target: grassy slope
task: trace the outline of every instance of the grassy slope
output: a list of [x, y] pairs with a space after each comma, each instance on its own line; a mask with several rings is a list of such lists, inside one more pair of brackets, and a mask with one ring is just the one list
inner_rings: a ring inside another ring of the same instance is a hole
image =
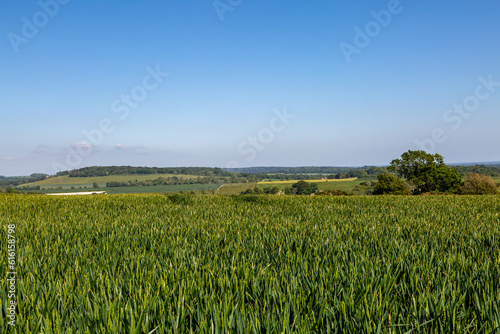
[[143, 175], [133, 174], [131, 175], [116, 175], [97, 177], [75, 177], [63, 176], [55, 177], [40, 181], [21, 185], [22, 186], [35, 186], [39, 185], [42, 187], [46, 186], [51, 187], [57, 187], [61, 186], [65, 188], [84, 186], [91, 187], [94, 182], [98, 183], [100, 187], [105, 186], [106, 182], [114, 181], [123, 182], [138, 180], [139, 181], [153, 180], [159, 177], [171, 177], [175, 176], [179, 178], [188, 179], [199, 178], [199, 176], [175, 174], [155, 174]]
[[232, 184], [224, 184], [217, 192], [217, 194], [223, 195], [227, 195], [240, 194], [241, 192], [254, 187], [257, 183], [236, 183]]

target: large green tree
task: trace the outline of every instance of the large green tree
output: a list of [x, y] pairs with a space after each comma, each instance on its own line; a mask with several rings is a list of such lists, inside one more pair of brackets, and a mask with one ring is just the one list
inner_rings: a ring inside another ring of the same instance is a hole
[[410, 150], [402, 154], [400, 159], [393, 159], [387, 170], [397, 173], [401, 177], [406, 178], [406, 180], [411, 182], [415, 185], [414, 194], [419, 194], [433, 191], [455, 193], [459, 192], [462, 180], [460, 175], [457, 170], [450, 168], [445, 165], [443, 157], [438, 154], [431, 154], [424, 151], [412, 151]]

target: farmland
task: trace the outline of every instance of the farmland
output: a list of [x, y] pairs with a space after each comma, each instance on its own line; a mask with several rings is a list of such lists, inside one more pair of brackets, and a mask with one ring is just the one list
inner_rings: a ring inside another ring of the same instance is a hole
[[[216, 191], [223, 183], [213, 183], [207, 184], [203, 183], [185, 184], [164, 184], [153, 186], [140, 185], [130, 186], [120, 186], [106, 187], [108, 182], [129, 182], [139, 181], [137, 182], [152, 180], [159, 178], [177, 177], [180, 181], [187, 180], [199, 180], [202, 176], [182, 174], [147, 174], [143, 175], [137, 174], [126, 174], [124, 175], [115, 175], [91, 177], [76, 177], [62, 176], [52, 177], [41, 181], [24, 184], [19, 187], [27, 186], [30, 187], [30, 191], [37, 193], [56, 193], [77, 192], [94, 190], [94, 182], [98, 185], [100, 191], [105, 191], [109, 194], [155, 193], [188, 192], [194, 191], [199, 193], [209, 191]], [[40, 190], [33, 190], [35, 186], [40, 186]]]
[[[497, 332], [500, 324], [500, 196], [315, 197], [303, 196], [198, 196], [149, 194], [145, 195], [109, 195], [74, 197], [53, 197], [34, 195], [0, 195], [1, 240], [8, 240], [5, 226], [15, 224], [17, 245], [17, 332], [161, 333], [166, 332], [233, 333], [392, 332], [431, 332], [436, 333]], [[0, 327], [6, 332], [6, 294], [2, 292]], [[6, 273], [6, 256], [1, 256], [0, 267]], [[2, 279], [3, 289], [7, 288], [7, 281]]]
[[[351, 191], [354, 187], [362, 182], [376, 181], [377, 179], [375, 176], [370, 178], [366, 178], [360, 179], [356, 178], [352, 178], [335, 180], [309, 180], [308, 182], [317, 184], [319, 190], [336, 190]], [[276, 182], [259, 182], [257, 186], [262, 187], [275, 186], [281, 189], [291, 186], [298, 181], [280, 181]]]
[[251, 188], [253, 188], [258, 184], [255, 182], [252, 182], [248, 183], [244, 183], [226, 184], [221, 187], [217, 192], [217, 194], [222, 195], [235, 195], [239, 194], [244, 191]]
[[61, 187], [64, 189], [70, 189], [72, 186], [77, 187], [83, 187], [85, 186], [91, 188], [95, 182], [101, 187], [105, 186], [107, 182], [111, 182], [113, 181], [120, 182], [135, 181], [133, 180], [143, 181], [155, 179], [159, 177], [176, 177], [184, 179], [192, 179], [199, 178], [199, 176], [174, 174], [153, 174], [140, 175], [134, 174], [136, 175], [116, 175], [92, 177], [79, 177], [59, 176], [46, 179], [41, 181], [24, 184], [20, 186], [39, 186], [44, 189]]
[[[337, 182], [352, 181], [358, 179], [356, 178], [348, 178], [346, 179], [339, 179], [321, 180], [316, 179], [304, 180], [302, 181], [310, 182], [314, 182], [318, 183], [321, 182], [321, 183], [329, 181], [332, 182]], [[264, 181], [257, 183], [260, 185], [269, 185], [288, 184], [292, 184], [298, 181], [299, 180], [295, 180], [289, 181], [291, 180], [288, 180], [284, 181]]]
[[222, 184], [187, 184], [185, 185], [169, 185], [147, 186], [121, 187], [101, 187], [94, 189], [89, 189], [93, 187], [88, 187], [85, 189], [79, 189], [77, 188], [69, 190], [70, 188], [66, 187], [61, 189], [51, 189], [36, 191], [31, 191], [34, 193], [46, 194], [78, 192], [104, 191], [108, 194], [129, 194], [152, 193], [170, 193], [192, 192], [198, 193], [217, 190]]
[[188, 184], [186, 185], [169, 185], [149, 186], [127, 187], [118, 187], [102, 188], [102, 190], [106, 190], [108, 194], [127, 194], [150, 193], [164, 193], [187, 192], [192, 192], [190, 191], [199, 192], [214, 191], [218, 189], [222, 184]]
[[[260, 188], [272, 187], [276, 187], [283, 191], [285, 188], [289, 188], [299, 180], [271, 181], [244, 183], [226, 184], [217, 191], [217, 194], [226, 195], [236, 195], [248, 189], [253, 188], [256, 186]], [[361, 179], [355, 178], [342, 179], [336, 180], [337, 179], [321, 180], [314, 179], [306, 181], [308, 182], [317, 184], [319, 190], [342, 190], [348, 192], [352, 192], [354, 187], [364, 182], [376, 181], [377, 177], [370, 177]]]

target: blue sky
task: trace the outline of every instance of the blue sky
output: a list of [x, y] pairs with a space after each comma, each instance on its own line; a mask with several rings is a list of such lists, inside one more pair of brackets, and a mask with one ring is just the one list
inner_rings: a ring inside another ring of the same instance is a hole
[[447, 162], [500, 161], [500, 3], [496, 1], [432, 1], [428, 0], [374, 1], [255, 1], [243, 0], [193, 1], [96, 1], [43, 0], [0, 3], [0, 94], [1, 100], [0, 175], [22, 175], [38, 172], [53, 174], [58, 170], [98, 165], [199, 166], [289, 166], [322, 165], [333, 166], [384, 165], [409, 149], [421, 149], [442, 154]]

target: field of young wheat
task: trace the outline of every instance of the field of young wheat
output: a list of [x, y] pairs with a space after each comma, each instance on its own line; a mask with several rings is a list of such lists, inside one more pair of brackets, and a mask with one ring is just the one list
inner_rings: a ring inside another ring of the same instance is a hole
[[[339, 332], [350, 333], [497, 333], [500, 329], [500, 196], [327, 197], [289, 196], [195, 196], [150, 194], [146, 195], [107, 195], [55, 197], [32, 195], [0, 195], [2, 295], [0, 333], [331, 333]], [[9, 325], [8, 249], [10, 234], [15, 240], [15, 327]]]

